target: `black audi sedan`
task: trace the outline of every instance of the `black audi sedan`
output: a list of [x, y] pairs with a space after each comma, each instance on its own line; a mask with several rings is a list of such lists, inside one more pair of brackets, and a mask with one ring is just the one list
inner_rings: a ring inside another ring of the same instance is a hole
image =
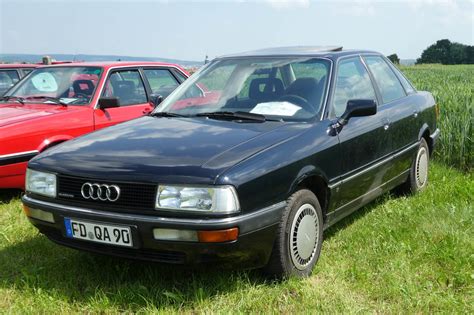
[[409, 192], [421, 191], [427, 186], [429, 158], [440, 132], [437, 126], [437, 108], [431, 93], [419, 91], [382, 55], [373, 51], [344, 50], [340, 47], [287, 47], [256, 51], [217, 58], [202, 68], [169, 96], [149, 115], [75, 139], [45, 152], [29, 162], [26, 183], [26, 193], [22, 198], [26, 215], [39, 231], [56, 243], [82, 250], [167, 263], [234, 265], [241, 267], [263, 267], [268, 274], [279, 277], [308, 276], [319, 258], [325, 229], [386, 191], [396, 188]]

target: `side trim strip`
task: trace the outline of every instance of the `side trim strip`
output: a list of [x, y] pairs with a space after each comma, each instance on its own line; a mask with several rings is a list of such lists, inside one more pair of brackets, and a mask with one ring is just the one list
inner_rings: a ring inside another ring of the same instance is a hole
[[17, 163], [24, 162], [28, 161], [39, 153], [39, 151], [38, 150], [34, 150], [32, 151], [28, 151], [11, 154], [4, 155], [0, 155], [0, 166], [2, 166]]
[[363, 174], [372, 170], [392, 160], [414, 148], [418, 146], [419, 146], [419, 141], [416, 142], [403, 149], [395, 154], [384, 159], [366, 168], [335, 183], [329, 185], [329, 188], [332, 189]]

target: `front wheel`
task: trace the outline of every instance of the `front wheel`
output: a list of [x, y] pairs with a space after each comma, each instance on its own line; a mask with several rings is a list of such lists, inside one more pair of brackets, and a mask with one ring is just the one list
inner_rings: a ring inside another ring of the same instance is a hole
[[319, 258], [323, 237], [323, 224], [322, 211], [317, 197], [310, 191], [306, 189], [301, 189], [293, 194], [287, 201], [287, 205], [281, 219], [270, 259], [267, 265], [264, 269], [266, 273], [278, 278], [286, 278], [290, 276], [305, 277], [310, 275], [314, 266]]

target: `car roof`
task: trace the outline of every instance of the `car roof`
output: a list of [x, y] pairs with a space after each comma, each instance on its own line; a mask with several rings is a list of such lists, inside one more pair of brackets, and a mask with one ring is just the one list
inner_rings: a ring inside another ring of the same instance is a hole
[[17, 63], [13, 63], [11, 64], [0, 64], [0, 69], [20, 68], [35, 68], [39, 66], [38, 64], [29, 64]]
[[281, 47], [269, 48], [257, 50], [222, 56], [218, 57], [218, 59], [223, 58], [255, 57], [285, 56], [321, 56], [332, 58], [336, 58], [341, 57], [347, 55], [363, 53], [373, 53], [378, 54], [377, 52], [368, 50], [344, 50], [342, 46], [290, 46], [286, 47]]
[[80, 62], [61, 63], [63, 64], [44, 65], [40, 67], [62, 67], [89, 66], [109, 68], [116, 67], [132, 67], [137, 66], [135, 67], [146, 66], [163, 66], [176, 67], [180, 68], [181, 67], [175, 64], [161, 62], [139, 61], [104, 61], [84, 62]]

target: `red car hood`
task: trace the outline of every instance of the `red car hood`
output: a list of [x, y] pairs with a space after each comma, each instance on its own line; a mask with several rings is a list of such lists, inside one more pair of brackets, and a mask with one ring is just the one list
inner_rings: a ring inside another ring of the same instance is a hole
[[71, 107], [65, 107], [61, 105], [49, 104], [0, 104], [0, 127], [40, 117], [64, 112], [67, 110], [71, 110]]

